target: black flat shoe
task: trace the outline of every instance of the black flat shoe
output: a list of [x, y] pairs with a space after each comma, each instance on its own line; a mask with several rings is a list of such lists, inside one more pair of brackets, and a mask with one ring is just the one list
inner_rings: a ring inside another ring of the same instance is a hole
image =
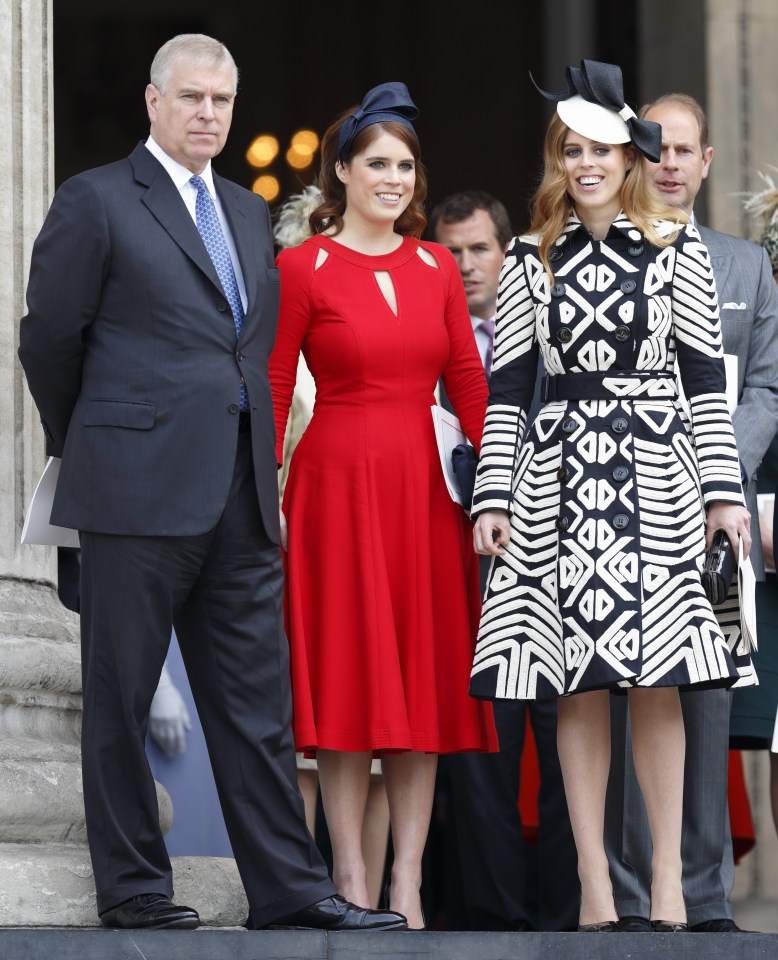
[[315, 903], [307, 907], [278, 919], [267, 925], [265, 929], [301, 929], [348, 930], [407, 930], [407, 919], [401, 914], [387, 910], [374, 910], [357, 906], [337, 894]]
[[578, 925], [578, 932], [616, 932], [618, 929], [618, 922], [613, 920], [601, 922], [581, 925]]
[[690, 932], [717, 933], [740, 933], [749, 932], [739, 928], [733, 920], [728, 918], [719, 918], [711, 920], [705, 921], [690, 926]]
[[620, 932], [651, 932], [651, 926], [648, 918], [637, 915], [629, 915], [620, 918], [617, 924], [617, 930]]
[[137, 895], [101, 914], [100, 919], [103, 926], [112, 928], [131, 929], [153, 928], [158, 929], [196, 929], [200, 924], [200, 918], [196, 911], [188, 907], [175, 905], [167, 896], [155, 893]]
[[688, 923], [684, 923], [659, 920], [650, 920], [650, 928], [652, 932], [668, 933], [671, 932], [689, 932], [689, 927]]

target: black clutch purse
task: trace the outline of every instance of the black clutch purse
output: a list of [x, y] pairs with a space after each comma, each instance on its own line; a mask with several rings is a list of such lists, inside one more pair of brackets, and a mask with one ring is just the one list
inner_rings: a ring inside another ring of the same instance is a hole
[[469, 512], [472, 504], [476, 471], [478, 463], [478, 457], [473, 446], [469, 444], [459, 444], [453, 447], [451, 455], [452, 466], [464, 509]]
[[720, 529], [714, 533], [711, 549], [706, 553], [702, 574], [702, 583], [705, 593], [712, 605], [718, 605], [724, 602], [728, 596], [733, 577], [737, 568], [736, 552], [724, 530]]

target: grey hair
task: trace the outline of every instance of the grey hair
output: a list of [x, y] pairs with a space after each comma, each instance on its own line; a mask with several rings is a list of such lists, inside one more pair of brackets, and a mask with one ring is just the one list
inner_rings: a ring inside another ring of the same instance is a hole
[[182, 34], [174, 37], [165, 43], [158, 51], [151, 65], [150, 72], [150, 82], [164, 95], [174, 65], [180, 60], [184, 59], [198, 66], [217, 67], [224, 65], [232, 66], [234, 90], [237, 91], [238, 81], [238, 70], [233, 58], [226, 46], [213, 38], [202, 34]]

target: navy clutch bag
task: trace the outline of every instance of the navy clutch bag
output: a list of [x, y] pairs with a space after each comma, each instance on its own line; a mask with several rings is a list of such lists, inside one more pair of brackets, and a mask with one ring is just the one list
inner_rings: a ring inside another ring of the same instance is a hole
[[452, 448], [451, 459], [458, 489], [461, 496], [463, 506], [468, 512], [472, 504], [476, 472], [478, 461], [478, 456], [473, 446], [469, 444], [459, 444]]

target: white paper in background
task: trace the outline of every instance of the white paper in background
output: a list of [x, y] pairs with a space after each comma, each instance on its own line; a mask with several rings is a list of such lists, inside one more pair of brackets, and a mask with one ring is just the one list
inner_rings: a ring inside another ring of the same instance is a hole
[[26, 514], [21, 537], [21, 544], [70, 547], [78, 548], [80, 544], [78, 531], [50, 524], [50, 516], [58, 479], [61, 459], [50, 457], [38, 482]]
[[778, 711], [776, 715], [776, 720], [774, 728], [773, 738], [771, 748], [771, 752], [778, 753]]
[[[725, 393], [728, 412], [732, 415], [737, 407], [738, 401], [738, 359], [737, 355], [724, 354], [724, 360], [726, 379]], [[681, 379], [676, 368], [676, 376], [679, 400], [688, 409], [688, 403], [683, 390]]]
[[469, 442], [461, 428], [459, 420], [455, 415], [441, 406], [433, 405], [431, 409], [437, 445], [444, 477], [449, 494], [453, 500], [461, 505], [462, 501], [455, 478], [452, 461], [452, 452], [455, 446]]
[[[759, 493], [757, 497], [760, 531], [763, 547], [766, 542], [772, 543], [775, 496], [773, 493]], [[775, 572], [775, 565], [769, 565], [765, 559], [765, 572]]]
[[748, 652], [757, 650], [757, 630], [755, 596], [755, 576], [750, 558], [743, 559], [743, 547], [742, 538], [739, 538], [738, 578], [739, 582], [739, 595], [741, 622], [741, 629], [745, 648]]

